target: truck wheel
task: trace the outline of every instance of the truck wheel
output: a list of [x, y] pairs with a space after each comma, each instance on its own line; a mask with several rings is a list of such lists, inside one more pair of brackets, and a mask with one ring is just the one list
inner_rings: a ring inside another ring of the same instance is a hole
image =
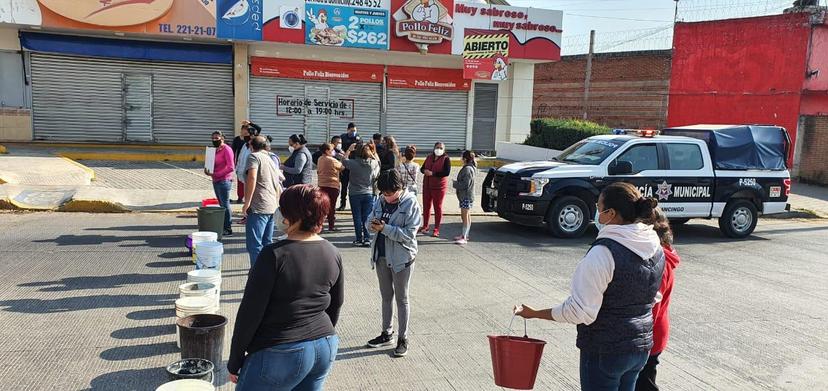
[[546, 219], [547, 230], [555, 236], [562, 238], [574, 238], [582, 236], [588, 226], [590, 219], [587, 214], [589, 210], [586, 204], [579, 198], [572, 196], [566, 196], [558, 198], [554, 201], [547, 214]]
[[744, 238], [750, 235], [754, 230], [758, 221], [758, 212], [756, 206], [751, 202], [747, 200], [735, 200], [728, 203], [725, 208], [722, 215], [719, 219], [719, 225], [720, 229], [725, 236], [732, 238]]
[[683, 225], [687, 223], [691, 219], [687, 218], [677, 218], [675, 219], [669, 219], [669, 221], [670, 225], [674, 226]]

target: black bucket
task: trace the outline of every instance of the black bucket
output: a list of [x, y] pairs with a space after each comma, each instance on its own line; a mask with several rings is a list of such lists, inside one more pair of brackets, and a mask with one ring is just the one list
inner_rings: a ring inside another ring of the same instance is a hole
[[209, 360], [197, 358], [190, 358], [174, 362], [167, 366], [166, 369], [170, 380], [191, 379], [203, 380], [213, 384], [215, 368], [214, 364]]
[[[177, 324], [180, 336], [181, 354], [181, 359], [196, 358], [208, 360], [216, 364], [216, 368], [218, 368], [222, 362], [222, 355], [224, 335], [224, 328], [228, 320], [224, 316], [212, 314], [197, 314], [178, 319]], [[219, 372], [220, 368], [214, 371]]]

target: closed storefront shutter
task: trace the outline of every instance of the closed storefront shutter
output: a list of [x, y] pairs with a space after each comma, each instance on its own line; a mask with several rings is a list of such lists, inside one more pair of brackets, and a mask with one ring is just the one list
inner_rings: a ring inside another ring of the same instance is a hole
[[[271, 135], [276, 145], [287, 144], [288, 137], [292, 134], [304, 133], [309, 143], [315, 145], [328, 141], [331, 136], [344, 133], [349, 122], [355, 122], [363, 134], [378, 132], [380, 127], [381, 83], [341, 82], [252, 76], [250, 86], [250, 103], [251, 121], [261, 126], [264, 134]], [[286, 114], [284, 108], [277, 108], [277, 97], [291, 99], [305, 99], [345, 103], [347, 115], [318, 113], [315, 106], [310, 108], [310, 114]]]
[[394, 136], [397, 142], [401, 147], [412, 144], [416, 145], [418, 150], [427, 151], [432, 149], [435, 142], [442, 141], [448, 150], [457, 150], [464, 149], [466, 144], [468, 91], [442, 91], [388, 88], [387, 93], [387, 134]]
[[[234, 110], [232, 66], [228, 64], [153, 62], [82, 57], [36, 53], [31, 54], [34, 139], [63, 141], [120, 142], [125, 140], [150, 141], [165, 144], [200, 145], [209, 142], [210, 132], [217, 130], [232, 133]], [[151, 102], [152, 108], [137, 110], [136, 102]], [[127, 130], [141, 129], [138, 137], [127, 136]], [[130, 84], [141, 87], [126, 93]], [[151, 114], [151, 128], [146, 122]], [[150, 98], [141, 95], [152, 92]]]

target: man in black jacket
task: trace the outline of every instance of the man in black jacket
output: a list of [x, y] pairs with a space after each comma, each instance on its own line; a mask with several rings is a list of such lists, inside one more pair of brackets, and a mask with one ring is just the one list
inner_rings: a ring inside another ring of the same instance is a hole
[[[342, 151], [347, 151], [351, 145], [360, 142], [360, 138], [358, 134], [356, 125], [353, 122], [348, 124], [347, 132], [342, 134], [340, 137], [342, 142]], [[348, 169], [344, 169], [340, 175], [341, 188], [340, 207], [336, 210], [344, 211], [348, 193], [348, 187], [350, 176], [349, 177], [350, 172]]]

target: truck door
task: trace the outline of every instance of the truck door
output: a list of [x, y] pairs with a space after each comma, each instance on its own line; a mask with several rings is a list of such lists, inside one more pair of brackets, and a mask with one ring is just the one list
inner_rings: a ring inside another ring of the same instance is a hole
[[655, 196], [659, 200], [659, 205], [668, 217], [675, 218], [709, 217], [712, 207], [714, 188], [714, 176], [712, 164], [707, 154], [703, 154], [702, 147], [698, 143], [677, 141], [659, 144], [659, 151], [665, 164], [664, 170], [654, 174], [660, 177], [656, 179], [657, 189]]
[[[632, 145], [609, 164], [607, 181], [603, 181], [605, 186], [613, 182], [622, 181], [630, 183], [637, 187], [644, 196], [651, 197], [655, 196], [656, 188], [655, 175], [660, 172], [662, 165], [658, 147], [656, 143], [643, 143]], [[628, 163], [631, 168], [631, 172], [614, 172], [613, 167], [626, 165]]]

